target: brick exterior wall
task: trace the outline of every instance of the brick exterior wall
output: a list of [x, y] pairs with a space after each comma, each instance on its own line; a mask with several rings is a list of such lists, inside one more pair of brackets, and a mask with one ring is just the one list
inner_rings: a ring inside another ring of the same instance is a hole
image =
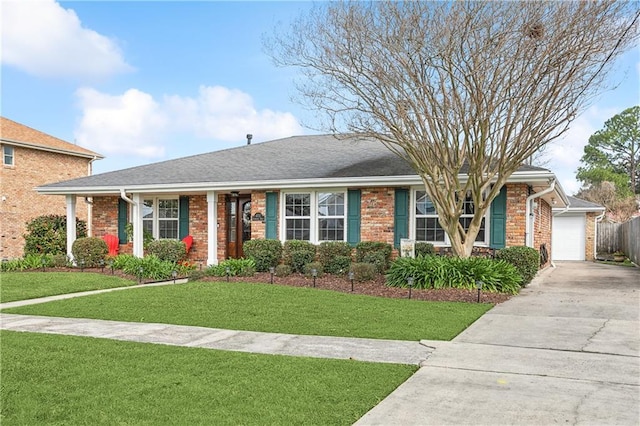
[[507, 188], [507, 198], [506, 202], [507, 206], [506, 227], [506, 247], [525, 245], [526, 221], [525, 215], [526, 213], [526, 200], [528, 196], [528, 184], [510, 184], [506, 186]]
[[[252, 218], [256, 213], [260, 213], [266, 218], [266, 191], [257, 191], [251, 193], [251, 214]], [[261, 221], [251, 221], [251, 239], [265, 239], [266, 226], [265, 222]]]
[[188, 259], [199, 264], [206, 265], [208, 254], [208, 234], [207, 230], [208, 226], [208, 208], [207, 197], [204, 195], [195, 195], [189, 196], [189, 234], [193, 237], [194, 241], [188, 256]]
[[[533, 246], [536, 249], [540, 251], [543, 244], [546, 246], [548, 256], [547, 259], [549, 259], [551, 251], [551, 241], [552, 219], [552, 207], [545, 201], [541, 199], [536, 199], [538, 206], [534, 210], [535, 218]], [[549, 265], [549, 260], [543, 264], [541, 263], [540, 267], [545, 267]]]
[[595, 252], [595, 234], [596, 230], [595, 219], [602, 213], [596, 212], [590, 212], [586, 214], [586, 228], [585, 251], [585, 260], [590, 261], [595, 260], [596, 253]]
[[[39, 216], [52, 214], [61, 215], [66, 215], [66, 201], [65, 196], [42, 195], [37, 193], [34, 188], [50, 183], [87, 176], [90, 159], [46, 151], [14, 146], [14, 166], [2, 165], [0, 171], [0, 239], [0, 258], [23, 258], [25, 241], [23, 236], [26, 232], [26, 223]], [[89, 213], [89, 207], [82, 197], [78, 197], [76, 206], [77, 218], [83, 220], [87, 220]]]
[[361, 241], [375, 241], [388, 243], [393, 245], [394, 241], [394, 188], [363, 188], [361, 191]]

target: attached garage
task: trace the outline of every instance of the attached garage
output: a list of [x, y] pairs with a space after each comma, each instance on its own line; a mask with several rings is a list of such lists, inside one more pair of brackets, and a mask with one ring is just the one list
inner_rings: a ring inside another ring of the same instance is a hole
[[575, 260], [580, 261], [585, 259], [586, 231], [586, 215], [582, 213], [583, 214], [555, 216], [553, 219], [552, 234], [552, 260]]
[[551, 258], [555, 261], [576, 261], [593, 260], [595, 255], [596, 230], [598, 218], [606, 210], [602, 206], [583, 200], [573, 197], [568, 197], [570, 205], [566, 209], [553, 209], [552, 236], [552, 249]]

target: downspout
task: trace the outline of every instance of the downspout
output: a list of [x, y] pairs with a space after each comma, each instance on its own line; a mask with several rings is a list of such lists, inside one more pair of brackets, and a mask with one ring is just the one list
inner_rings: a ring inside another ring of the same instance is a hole
[[525, 227], [525, 246], [532, 247], [533, 245], [533, 239], [530, 243], [529, 241], [531, 233], [531, 220], [530, 216], [532, 215], [531, 210], [531, 203], [533, 200], [553, 191], [555, 189], [555, 185], [556, 181], [554, 177], [550, 181], [550, 186], [542, 191], [533, 194], [528, 197], [526, 201], [525, 216], [526, 220]]

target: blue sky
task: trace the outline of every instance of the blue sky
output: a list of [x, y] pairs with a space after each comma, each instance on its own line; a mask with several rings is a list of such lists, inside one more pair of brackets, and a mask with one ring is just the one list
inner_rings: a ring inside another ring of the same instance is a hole
[[[291, 101], [295, 70], [276, 68], [262, 50], [262, 38], [312, 5], [307, 2], [90, 2], [55, 2], [51, 0], [1, 0], [2, 22], [1, 112], [3, 116], [103, 154], [106, 158], [94, 163], [94, 173], [98, 173], [246, 144], [245, 134], [253, 133], [255, 142], [314, 132], [302, 124], [313, 124], [313, 115]], [[583, 148], [591, 134], [602, 127], [606, 119], [639, 102], [640, 49], [624, 55], [611, 78], [619, 87], [602, 95], [595, 104], [577, 119], [566, 137], [546, 149], [547, 164], [558, 176], [566, 192], [572, 194], [579, 188], [574, 177]]]

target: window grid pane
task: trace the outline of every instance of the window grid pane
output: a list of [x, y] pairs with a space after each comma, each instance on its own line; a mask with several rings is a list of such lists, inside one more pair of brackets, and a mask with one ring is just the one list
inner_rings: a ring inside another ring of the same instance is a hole
[[310, 241], [310, 219], [286, 219], [286, 240], [301, 240]]
[[342, 192], [338, 193], [318, 193], [318, 241], [344, 241], [345, 233], [344, 234], [345, 214], [345, 194]]
[[14, 151], [13, 147], [9, 146], [3, 146], [3, 164], [6, 165], [12, 166], [14, 163]]

